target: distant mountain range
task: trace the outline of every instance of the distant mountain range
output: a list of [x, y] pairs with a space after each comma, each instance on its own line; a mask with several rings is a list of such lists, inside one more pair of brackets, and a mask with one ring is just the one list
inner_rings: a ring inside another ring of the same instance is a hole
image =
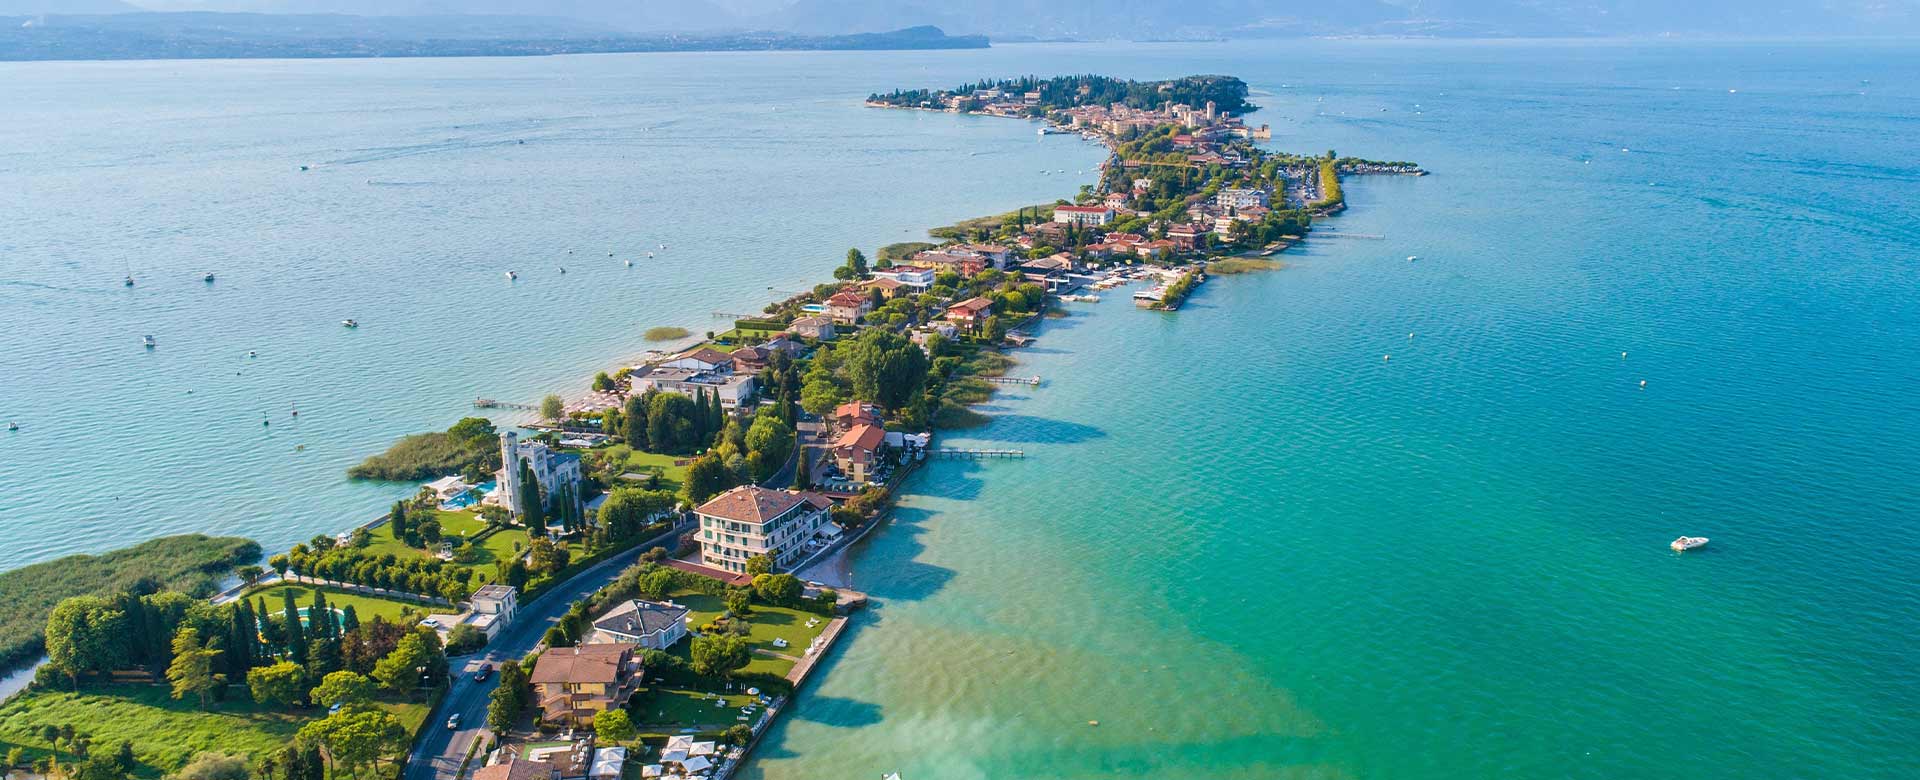
[[524, 56], [589, 53], [683, 51], [872, 50], [986, 48], [985, 36], [948, 36], [935, 27], [919, 27], [885, 32], [836, 35], [753, 32], [708, 32], [643, 34], [571, 18], [491, 15], [365, 16], [338, 14], [274, 14], [184, 11], [0, 17], [0, 61], [49, 60], [301, 58], [459, 56]]
[[555, 19], [565, 19], [592, 29], [643, 35], [752, 32], [815, 35], [870, 33], [925, 26], [1005, 40], [1042, 39], [1122, 40], [1371, 35], [1471, 37], [1554, 36], [1711, 36], [1920, 35], [1920, 0], [1180, 0], [688, 0], [0, 0], [0, 17], [51, 14], [106, 14], [139, 11], [292, 14], [434, 19], [487, 18], [508, 26], [528, 20], [528, 31], [550, 29]]

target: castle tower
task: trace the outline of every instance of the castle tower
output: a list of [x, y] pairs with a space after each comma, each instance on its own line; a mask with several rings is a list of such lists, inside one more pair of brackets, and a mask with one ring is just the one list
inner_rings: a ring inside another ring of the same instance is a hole
[[500, 474], [499, 485], [502, 502], [512, 516], [518, 516], [519, 510], [520, 476], [517, 435], [510, 430], [500, 434], [502, 461], [502, 470]]

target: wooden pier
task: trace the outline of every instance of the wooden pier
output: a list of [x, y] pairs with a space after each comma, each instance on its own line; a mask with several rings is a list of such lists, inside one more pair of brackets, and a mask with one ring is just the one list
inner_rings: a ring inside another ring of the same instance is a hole
[[1029, 377], [983, 377], [984, 381], [997, 384], [1039, 386], [1042, 381], [1041, 377], [1036, 375]]
[[524, 411], [539, 411], [539, 407], [535, 405], [506, 402], [485, 398], [474, 399], [473, 405], [477, 408], [484, 408], [488, 409], [495, 408]]
[[1017, 459], [1024, 458], [1024, 450], [1007, 449], [937, 448], [932, 452], [936, 457], [965, 459], [976, 460], [1002, 458]]

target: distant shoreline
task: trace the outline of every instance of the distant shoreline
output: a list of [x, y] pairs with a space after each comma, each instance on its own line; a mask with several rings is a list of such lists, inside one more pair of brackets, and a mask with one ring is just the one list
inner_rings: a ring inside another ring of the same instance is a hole
[[518, 17], [468, 22], [469, 27], [446, 33], [440, 26], [447, 17], [373, 17], [185, 12], [91, 15], [0, 16], [0, 62], [239, 59], [372, 59], [448, 57], [531, 57], [581, 54], [804, 51], [875, 51], [989, 49], [989, 38], [979, 35], [952, 36], [935, 27], [913, 27], [888, 32], [833, 35], [749, 32], [684, 35], [632, 35], [610, 30], [541, 28], [535, 19], [516, 27]]

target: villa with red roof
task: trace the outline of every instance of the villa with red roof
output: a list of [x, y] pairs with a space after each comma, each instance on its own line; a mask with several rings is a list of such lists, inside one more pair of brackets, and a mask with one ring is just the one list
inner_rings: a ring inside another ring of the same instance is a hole
[[869, 296], [857, 290], [843, 290], [832, 295], [827, 301], [828, 315], [836, 322], [843, 324], [857, 324], [859, 320], [872, 310], [872, 302]]
[[950, 321], [970, 327], [976, 326], [987, 318], [991, 313], [992, 302], [984, 297], [975, 297], [948, 307], [945, 313], [946, 318]]
[[863, 422], [856, 424], [842, 432], [835, 441], [831, 450], [836, 465], [849, 480], [856, 483], [866, 483], [871, 481], [875, 470], [882, 463], [880, 452], [886, 437], [885, 430], [879, 426]]

